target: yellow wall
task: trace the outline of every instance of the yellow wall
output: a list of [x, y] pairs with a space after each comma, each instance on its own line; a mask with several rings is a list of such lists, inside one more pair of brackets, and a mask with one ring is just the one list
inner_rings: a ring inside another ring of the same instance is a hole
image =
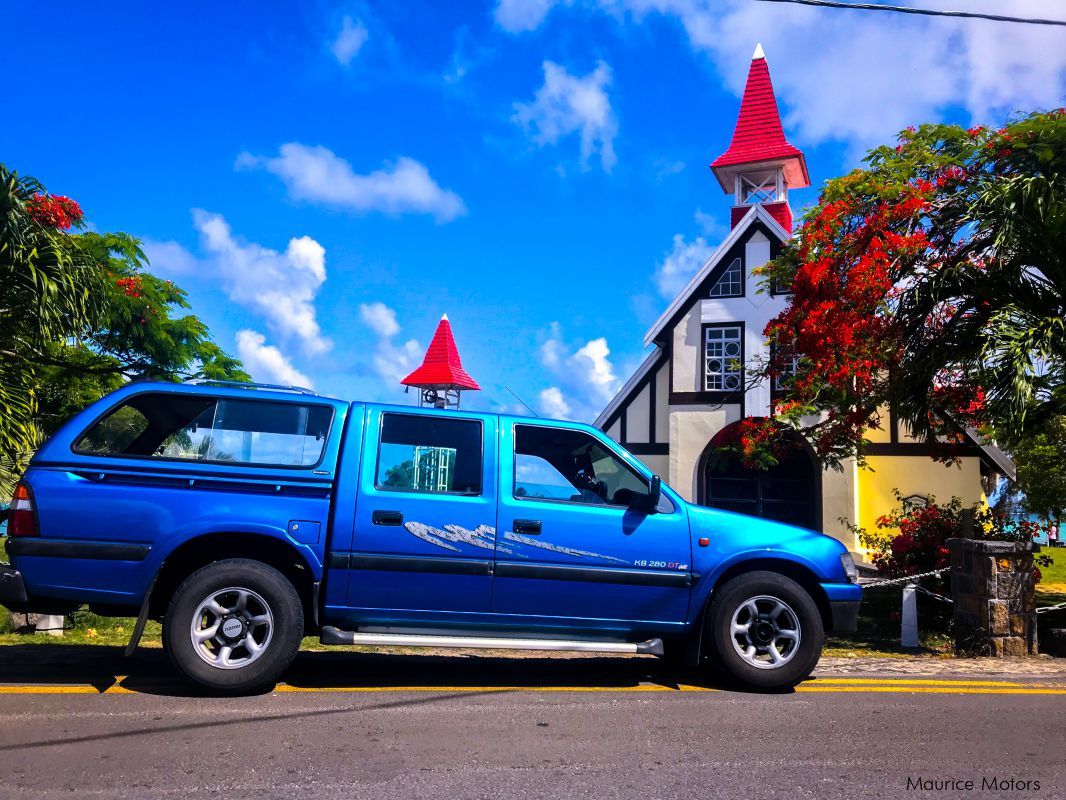
[[897, 489], [905, 496], [911, 495], [934, 496], [938, 502], [948, 502], [954, 496], [960, 497], [964, 504], [983, 503], [985, 499], [981, 485], [980, 460], [976, 457], [964, 457], [959, 465], [946, 465], [923, 456], [872, 456], [867, 458], [868, 466], [858, 471], [858, 525], [871, 532], [875, 531], [877, 518], [898, 506], [892, 490]]

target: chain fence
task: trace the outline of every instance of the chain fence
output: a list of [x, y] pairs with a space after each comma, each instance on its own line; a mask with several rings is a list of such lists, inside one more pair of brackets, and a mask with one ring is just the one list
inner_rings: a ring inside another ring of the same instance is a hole
[[937, 576], [943, 573], [950, 572], [951, 567], [947, 567], [919, 574], [905, 576], [900, 578], [869, 581], [865, 583], [860, 583], [863, 589], [879, 588], [885, 586], [906, 584], [911, 583], [919, 579], [936, 575]]
[[[897, 585], [915, 584], [916, 591], [946, 603], [951, 604], [955, 603], [952, 599], [921, 586], [915, 582], [921, 579], [933, 576], [938, 576], [951, 571], [950, 566], [940, 569], [894, 579], [874, 580], [864, 582], [860, 581], [860, 585], [865, 590]], [[1035, 613], [1040, 614], [1057, 611], [1066, 611], [1066, 601], [1054, 605], [1036, 608]]]

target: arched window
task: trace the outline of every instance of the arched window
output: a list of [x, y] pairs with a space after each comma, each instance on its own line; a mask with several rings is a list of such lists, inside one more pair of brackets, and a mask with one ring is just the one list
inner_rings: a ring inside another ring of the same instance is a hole
[[768, 470], [746, 468], [739, 457], [719, 450], [721, 443], [727, 441], [739, 423], [735, 423], [719, 433], [705, 451], [699, 469], [698, 500], [702, 505], [821, 531], [821, 471], [804, 441], [797, 435], [791, 434], [782, 447], [777, 465]]

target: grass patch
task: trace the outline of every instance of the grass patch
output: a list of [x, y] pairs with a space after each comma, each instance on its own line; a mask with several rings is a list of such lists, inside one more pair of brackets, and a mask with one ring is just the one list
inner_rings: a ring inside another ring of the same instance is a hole
[[1066, 594], [1066, 548], [1058, 547], [1043, 547], [1038, 555], [1049, 556], [1053, 561], [1052, 565], [1040, 568], [1043, 578], [1037, 589], [1038, 595], [1042, 593], [1047, 594]]
[[[1053, 565], [1040, 568], [1043, 576], [1041, 583], [1037, 585], [1037, 607], [1044, 607], [1066, 602], [1066, 548], [1056, 548], [1044, 547], [1041, 551], [1041, 555], [1049, 555], [1053, 560]], [[1038, 642], [1050, 642], [1050, 630], [1066, 628], [1066, 608], [1038, 615]]]

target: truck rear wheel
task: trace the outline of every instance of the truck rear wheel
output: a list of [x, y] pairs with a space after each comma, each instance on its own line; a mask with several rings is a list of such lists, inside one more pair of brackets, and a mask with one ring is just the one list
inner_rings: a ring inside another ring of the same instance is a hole
[[770, 571], [756, 571], [736, 576], [718, 590], [709, 610], [708, 631], [718, 662], [733, 678], [749, 686], [766, 689], [790, 688], [808, 677], [818, 662], [824, 639], [822, 619], [814, 600], [804, 588], [786, 576]]
[[289, 666], [297, 653], [303, 633], [304, 617], [301, 601], [294, 587], [280, 572], [261, 562], [243, 559], [226, 559], [201, 568], [183, 581], [172, 596], [163, 623], [163, 644], [174, 666], [186, 679], [212, 690], [229, 693], [249, 692], [273, 684]]

